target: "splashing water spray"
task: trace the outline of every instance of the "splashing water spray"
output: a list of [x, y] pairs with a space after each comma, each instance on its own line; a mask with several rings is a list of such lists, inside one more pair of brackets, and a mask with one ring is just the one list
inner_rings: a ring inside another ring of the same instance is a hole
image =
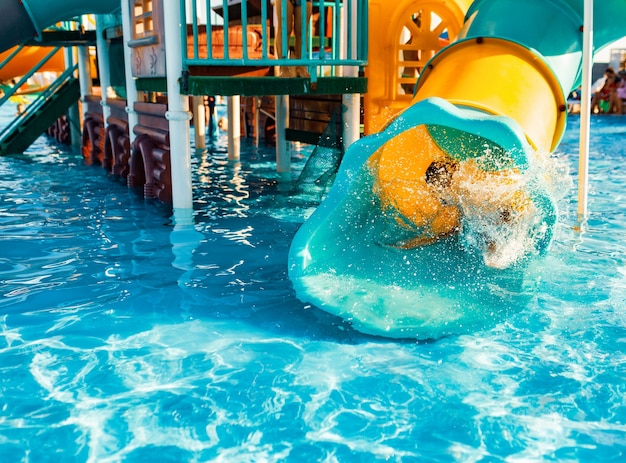
[[[434, 338], [466, 331], [503, 318], [511, 311], [525, 306], [533, 294], [533, 279], [528, 273], [529, 264], [549, 250], [557, 220], [555, 188], [564, 182], [553, 175], [561, 170], [548, 155], [557, 147], [566, 128], [566, 94], [578, 85], [581, 76], [583, 0], [476, 0], [469, 8], [458, 40], [437, 53], [422, 70], [411, 105], [394, 118], [380, 132], [363, 138], [348, 149], [329, 195], [294, 237], [290, 251], [288, 271], [298, 297], [345, 319], [362, 332], [390, 337]], [[596, 1], [596, 50], [624, 35], [620, 19], [626, 11], [623, 0]]]

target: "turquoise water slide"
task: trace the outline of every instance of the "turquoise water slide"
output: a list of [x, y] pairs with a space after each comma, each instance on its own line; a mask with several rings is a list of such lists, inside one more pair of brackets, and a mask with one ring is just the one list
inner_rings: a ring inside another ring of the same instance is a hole
[[[540, 259], [549, 249], [558, 216], [555, 203], [555, 176], [549, 154], [558, 146], [566, 126], [566, 95], [581, 82], [584, 0], [478, 0], [470, 6], [459, 38], [432, 58], [420, 76], [411, 106], [390, 122], [382, 132], [361, 139], [348, 149], [330, 194], [296, 234], [289, 253], [289, 275], [298, 297], [346, 320], [361, 332], [395, 338], [434, 338], [466, 331], [501, 319], [511, 312], [525, 306], [532, 296]], [[598, 50], [626, 34], [626, 0], [595, 1], [594, 50]], [[453, 166], [447, 192], [436, 189], [427, 178], [432, 166]]]
[[42, 30], [60, 21], [66, 20], [84, 14], [108, 14], [120, 7], [120, 0], [97, 0], [91, 1], [83, 0], [0, 0], [0, 32], [0, 52], [4, 51], [13, 46], [34, 38], [38, 36]]

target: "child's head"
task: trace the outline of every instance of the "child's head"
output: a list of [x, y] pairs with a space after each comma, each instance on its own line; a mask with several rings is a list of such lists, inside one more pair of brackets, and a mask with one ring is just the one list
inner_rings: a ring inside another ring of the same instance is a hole
[[433, 161], [428, 167], [425, 174], [426, 183], [434, 187], [442, 189], [449, 187], [452, 181], [453, 174], [457, 169], [457, 165], [454, 163], [446, 161]]

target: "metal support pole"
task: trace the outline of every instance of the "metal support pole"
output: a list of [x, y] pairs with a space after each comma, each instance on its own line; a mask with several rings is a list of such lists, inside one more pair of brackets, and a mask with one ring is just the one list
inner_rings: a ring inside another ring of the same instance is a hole
[[241, 131], [240, 120], [240, 114], [241, 110], [240, 103], [240, 96], [238, 95], [227, 97], [228, 125], [228, 160], [240, 160], [240, 135]]
[[[81, 119], [77, 103], [72, 105], [68, 108], [67, 115], [70, 131], [70, 142], [72, 146], [81, 146], [80, 118]], [[67, 69], [74, 65], [74, 58], [73, 53], [75, 47], [66, 47], [64, 50], [64, 60]]]
[[190, 120], [189, 103], [186, 95], [181, 94], [179, 79], [181, 78], [183, 69], [182, 57], [181, 18], [180, 3], [175, 1], [163, 1], [166, 64], [168, 107], [165, 118], [169, 121], [170, 139], [170, 153], [172, 184], [172, 196], [174, 212], [174, 219], [185, 217], [189, 220], [193, 220], [193, 215], [185, 214], [178, 210], [193, 210], [193, 198], [191, 176]]
[[260, 126], [259, 128], [260, 121], [259, 114], [260, 116], [261, 100], [259, 97], [255, 96], [254, 99], [254, 116], [255, 120], [254, 124], [255, 136], [255, 146], [259, 147], [260, 137]]
[[583, 50], [582, 81], [580, 121], [579, 167], [578, 184], [578, 217], [581, 221], [585, 219], [587, 215], [588, 175], [588, 165], [590, 118], [591, 85], [593, 60], [593, 0], [584, 0]]
[[133, 77], [132, 62], [133, 55], [129, 43], [132, 39], [131, 28], [131, 22], [129, 2], [126, 0], [121, 1], [122, 11], [122, 22], [124, 49], [125, 80], [126, 86], [126, 111], [128, 118], [129, 139], [131, 147], [136, 137], [134, 129], [138, 122], [138, 116], [134, 109], [134, 103], [138, 101], [138, 93], [135, 80]]
[[276, 156], [277, 172], [282, 173], [291, 173], [291, 163], [289, 146], [286, 137], [286, 130], [289, 124], [289, 95], [277, 95], [275, 103], [276, 151]]
[[111, 113], [107, 100], [109, 96], [110, 82], [110, 70], [109, 49], [109, 45], [104, 36], [104, 19], [103, 15], [98, 15], [96, 19], [96, 40], [98, 60], [98, 68], [101, 90], [101, 103], [103, 114], [104, 127], [105, 131], [108, 125], [107, 121]]
[[89, 59], [89, 50], [88, 46], [80, 46], [78, 49], [78, 66], [79, 72], [80, 98], [82, 105], [82, 112], [83, 117], [87, 111], [87, 106], [85, 103], [86, 97], [92, 93], [92, 82], [91, 69]]
[[343, 145], [344, 151], [352, 144], [360, 139], [360, 94], [344, 94], [342, 98], [344, 109], [342, 116], [343, 122]]
[[[360, 94], [343, 94], [342, 101], [344, 106], [342, 114], [343, 130], [343, 147], [345, 151], [351, 144], [359, 140], [360, 136]], [[341, 32], [343, 37], [341, 51], [342, 59], [347, 59], [350, 52], [350, 59], [355, 59], [357, 52], [357, 31], [358, 23], [357, 6], [352, 2], [344, 3], [341, 9]], [[343, 66], [342, 75], [353, 77], [358, 77], [358, 68], [354, 66]], [[352, 40], [347, 40], [350, 33]], [[349, 43], [351, 47], [350, 51], [347, 48]], [[349, 7], [351, 11], [345, 9]]]
[[201, 149], [206, 147], [205, 139], [206, 133], [206, 109], [204, 103], [204, 96], [193, 96], [193, 110], [194, 132], [195, 149]]

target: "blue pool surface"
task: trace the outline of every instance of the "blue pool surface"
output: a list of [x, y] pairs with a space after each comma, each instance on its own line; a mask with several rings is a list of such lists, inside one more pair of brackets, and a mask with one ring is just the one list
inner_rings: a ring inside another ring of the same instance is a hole
[[[194, 153], [195, 229], [173, 228], [168, 207], [143, 199], [99, 167], [85, 165], [78, 153], [58, 146], [42, 137], [22, 156], [0, 157], [0, 462], [8, 462], [522, 462], [626, 462], [626, 234], [626, 117], [593, 117], [591, 133], [589, 220], [578, 232], [575, 182], [578, 163], [578, 118], [572, 117], [557, 155], [571, 171], [572, 187], [562, 204], [555, 242], [549, 254], [534, 263], [538, 289], [526, 304], [471, 331], [431, 341], [392, 340], [359, 334], [346, 322], [298, 300], [287, 277], [287, 255], [292, 236], [317, 204], [311, 197], [290, 194], [288, 183], [276, 181], [272, 149], [244, 146], [240, 164], [227, 161], [224, 136], [208, 149]], [[294, 151], [294, 179], [309, 151]]]

